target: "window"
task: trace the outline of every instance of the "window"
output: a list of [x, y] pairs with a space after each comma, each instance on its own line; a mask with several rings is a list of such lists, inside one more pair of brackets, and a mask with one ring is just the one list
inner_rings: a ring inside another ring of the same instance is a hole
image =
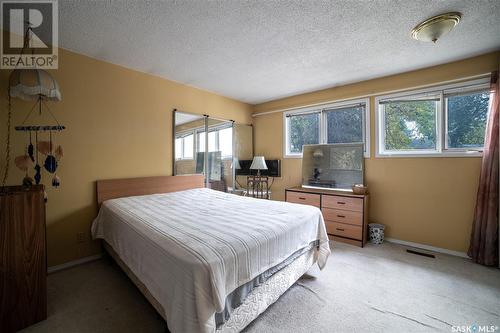
[[182, 148], [183, 154], [183, 159], [192, 159], [193, 157], [194, 140], [193, 139], [194, 135], [192, 134], [183, 138], [183, 150]]
[[377, 156], [455, 156], [478, 156], [484, 145], [484, 134], [488, 112], [489, 94], [487, 79], [424, 90], [376, 98], [377, 122]]
[[319, 144], [320, 120], [320, 112], [310, 114], [306, 114], [290, 115], [288, 121], [288, 129], [289, 137], [287, 151], [292, 154], [302, 154], [302, 146], [306, 144]]
[[392, 100], [382, 103], [384, 110], [384, 121], [385, 151], [427, 151], [436, 149], [437, 137], [437, 131], [436, 124], [438, 104], [439, 99], [432, 97], [413, 98], [398, 100]]
[[205, 152], [205, 131], [201, 131], [203, 132], [198, 132], [197, 137], [198, 135], [198, 147], [197, 151], [200, 152]]
[[230, 128], [226, 128], [219, 131], [219, 148], [221, 151], [222, 158], [227, 157], [232, 157], [233, 143], [232, 137], [233, 131], [232, 127], [228, 127]]
[[219, 151], [218, 146], [218, 131], [212, 131], [208, 133], [208, 151], [210, 152]]
[[484, 137], [489, 105], [489, 91], [475, 92], [455, 95], [446, 97], [446, 148], [451, 149], [482, 149], [484, 145]]
[[178, 136], [175, 140], [175, 159], [193, 159], [194, 143], [194, 134], [185, 134], [182, 136]]
[[327, 143], [351, 143], [362, 142], [364, 141], [363, 134], [363, 128], [365, 111], [363, 106], [355, 106], [346, 108], [334, 109], [325, 111], [326, 116], [327, 136]]
[[183, 139], [181, 138], [176, 138], [175, 141], [175, 159], [182, 159], [182, 143]]
[[284, 157], [302, 157], [302, 146], [308, 144], [331, 143], [365, 143], [365, 157], [369, 157], [369, 120], [369, 103], [367, 98], [361, 100], [351, 101], [326, 105], [320, 107], [297, 110], [285, 113], [284, 134]]

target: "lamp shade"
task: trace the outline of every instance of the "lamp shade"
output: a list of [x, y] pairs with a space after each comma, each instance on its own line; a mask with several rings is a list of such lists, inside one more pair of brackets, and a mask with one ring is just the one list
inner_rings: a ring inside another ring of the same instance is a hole
[[264, 156], [254, 156], [250, 169], [255, 170], [267, 170], [268, 168], [265, 161]]
[[11, 97], [16, 97], [26, 101], [37, 100], [41, 97], [46, 100], [55, 101], [61, 101], [61, 95], [58, 84], [54, 78], [46, 71], [41, 69], [15, 69], [11, 74], [9, 80], [9, 92]]
[[240, 166], [239, 160], [238, 158], [234, 158], [233, 163], [233, 168], [236, 170], [240, 170], [241, 168], [241, 164]]

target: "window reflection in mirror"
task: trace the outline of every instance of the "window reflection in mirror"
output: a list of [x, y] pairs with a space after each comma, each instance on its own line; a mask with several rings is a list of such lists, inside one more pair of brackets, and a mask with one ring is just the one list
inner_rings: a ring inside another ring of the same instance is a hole
[[207, 187], [224, 192], [232, 192], [239, 186], [235, 184], [235, 174], [234, 167], [239, 165], [234, 162], [240, 159], [251, 159], [253, 155], [253, 146], [252, 129], [251, 125], [235, 124], [231, 121], [222, 120], [184, 112], [174, 111], [174, 122], [175, 126], [173, 150], [175, 175], [189, 174], [206, 174]]
[[201, 115], [198, 115], [176, 111], [174, 113], [175, 128], [174, 139], [174, 174], [176, 175], [202, 173], [203, 172], [196, 172], [196, 159], [197, 152], [205, 150], [200, 150], [200, 144], [196, 132], [205, 130], [205, 117]]

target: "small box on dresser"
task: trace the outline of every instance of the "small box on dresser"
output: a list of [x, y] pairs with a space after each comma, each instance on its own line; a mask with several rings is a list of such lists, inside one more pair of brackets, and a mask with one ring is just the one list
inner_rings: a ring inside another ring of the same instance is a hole
[[325, 222], [327, 232], [332, 239], [358, 246], [363, 247], [367, 240], [368, 208], [369, 195], [358, 195], [350, 192], [297, 187], [285, 189], [286, 201], [296, 203], [311, 205], [321, 209]]

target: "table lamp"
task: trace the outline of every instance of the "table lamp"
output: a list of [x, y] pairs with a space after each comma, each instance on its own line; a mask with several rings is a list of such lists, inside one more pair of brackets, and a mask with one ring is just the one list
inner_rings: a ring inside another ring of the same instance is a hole
[[251, 170], [257, 170], [257, 176], [260, 176], [260, 170], [267, 170], [268, 168], [265, 161], [264, 156], [254, 156], [252, 163], [250, 167]]

